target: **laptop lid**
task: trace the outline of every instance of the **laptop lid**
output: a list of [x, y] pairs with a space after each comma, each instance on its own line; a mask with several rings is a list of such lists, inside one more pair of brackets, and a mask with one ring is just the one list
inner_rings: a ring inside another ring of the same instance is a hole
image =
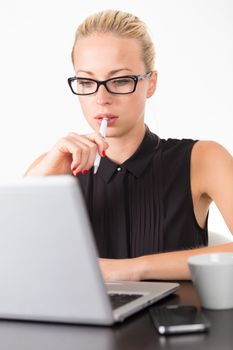
[[[122, 294], [126, 293], [129, 288], [131, 294], [136, 293], [136, 286], [142, 283], [122, 283], [122, 282], [104, 285], [97, 258], [98, 254], [93, 237], [91, 227], [78, 180], [72, 176], [67, 175], [55, 176], [29, 178], [28, 177], [0, 184], [0, 277], [1, 281], [0, 296], [0, 317], [20, 319], [109, 325], [121, 320], [145, 306], [158, 299], [158, 291], [152, 293], [145, 290], [140, 292], [143, 297], [117, 309], [113, 312], [107, 292]], [[159, 298], [174, 291], [178, 284], [165, 284], [163, 290], [159, 292]]]

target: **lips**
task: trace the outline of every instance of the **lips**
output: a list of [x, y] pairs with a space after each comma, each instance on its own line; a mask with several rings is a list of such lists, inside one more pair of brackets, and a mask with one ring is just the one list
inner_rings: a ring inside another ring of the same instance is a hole
[[94, 117], [94, 119], [96, 119], [99, 125], [100, 125], [103, 118], [108, 118], [108, 127], [114, 125], [117, 120], [119, 117], [115, 115], [109, 113], [105, 113], [103, 114], [99, 114]]
[[109, 120], [111, 119], [118, 118], [118, 116], [108, 113], [103, 113], [105, 114], [99, 114], [94, 117], [95, 119], [99, 119], [102, 120], [104, 118], [108, 118]]

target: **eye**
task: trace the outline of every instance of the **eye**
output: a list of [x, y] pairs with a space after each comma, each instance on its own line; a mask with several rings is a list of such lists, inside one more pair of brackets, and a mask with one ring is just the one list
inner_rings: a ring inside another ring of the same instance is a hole
[[119, 86], [123, 85], [132, 84], [132, 79], [130, 78], [119, 78], [121, 79], [116, 79], [112, 81], [113, 84]]
[[77, 84], [84, 87], [93, 87], [96, 83], [93, 81], [82, 79], [77, 79]]

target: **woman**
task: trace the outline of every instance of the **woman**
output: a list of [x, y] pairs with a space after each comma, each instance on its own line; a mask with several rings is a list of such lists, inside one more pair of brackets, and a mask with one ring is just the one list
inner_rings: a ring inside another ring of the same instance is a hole
[[[78, 28], [72, 53], [75, 77], [68, 79], [73, 93], [77, 94], [85, 117], [91, 127], [96, 132], [86, 135], [80, 135], [72, 132], [58, 141], [49, 152], [39, 157], [28, 169], [26, 176], [61, 174], [72, 174], [78, 177], [88, 208], [100, 256], [100, 266], [105, 280], [189, 279], [190, 275], [187, 264], [187, 258], [192, 255], [210, 252], [222, 252], [233, 251], [233, 243], [210, 247], [204, 247], [208, 244], [207, 229], [208, 208], [213, 200], [220, 210], [230, 231], [233, 233], [233, 157], [219, 144], [212, 142], [188, 140], [160, 140], [158, 136], [152, 133], [144, 123], [145, 101], [154, 94], [156, 87], [157, 73], [154, 69], [154, 48], [144, 23], [130, 13], [108, 10], [89, 17]], [[103, 117], [108, 119], [107, 135], [105, 141], [99, 133], [99, 128]], [[97, 151], [102, 158], [97, 173], [93, 175], [93, 166]]]

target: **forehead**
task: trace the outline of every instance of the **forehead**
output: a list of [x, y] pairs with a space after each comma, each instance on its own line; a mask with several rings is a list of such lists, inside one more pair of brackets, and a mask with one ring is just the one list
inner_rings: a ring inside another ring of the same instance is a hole
[[78, 39], [74, 52], [74, 63], [75, 71], [81, 70], [90, 71], [97, 74], [116, 69], [126, 68], [133, 71], [140, 71], [145, 67], [142, 58], [142, 51], [140, 43], [137, 39], [123, 38], [110, 33], [105, 33], [103, 34], [93, 34], [84, 38]]

